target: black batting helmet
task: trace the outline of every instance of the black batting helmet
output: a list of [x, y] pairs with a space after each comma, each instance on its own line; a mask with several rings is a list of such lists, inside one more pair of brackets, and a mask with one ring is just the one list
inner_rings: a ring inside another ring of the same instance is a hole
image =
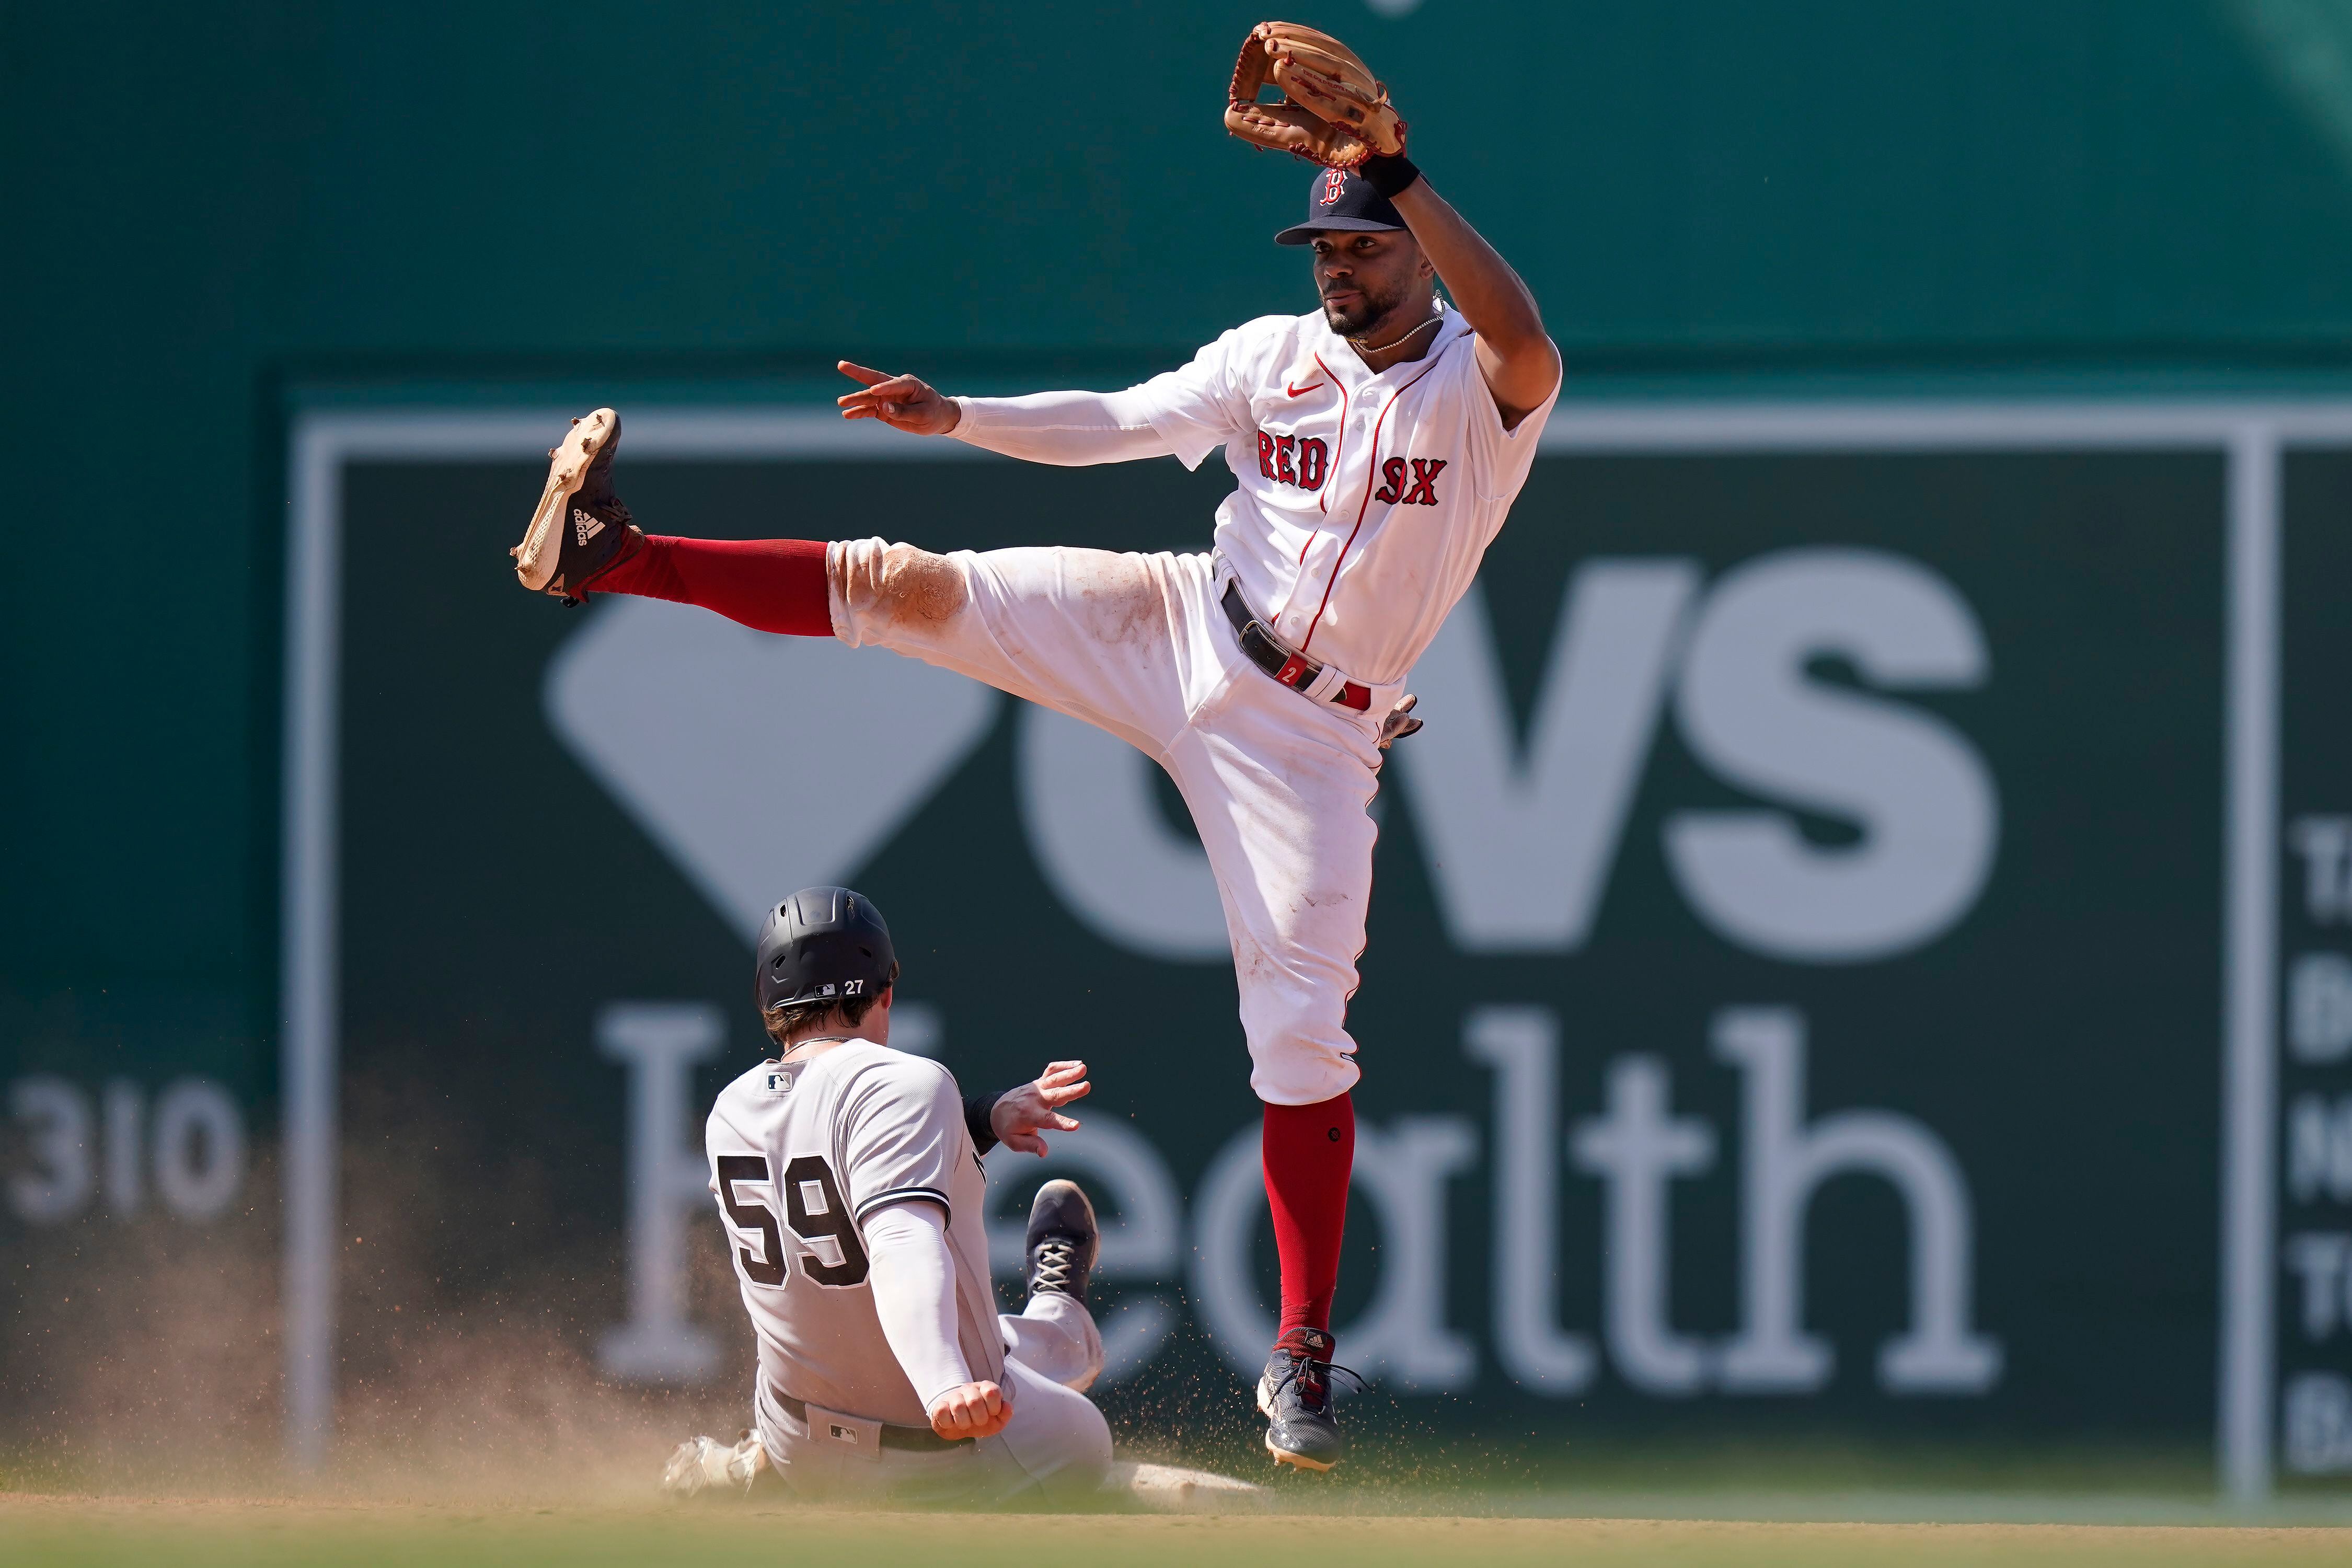
[[768, 912], [758, 941], [754, 998], [762, 1015], [782, 1005], [835, 1002], [875, 995], [897, 978], [898, 967], [888, 927], [869, 900], [849, 889], [828, 886], [802, 889]]

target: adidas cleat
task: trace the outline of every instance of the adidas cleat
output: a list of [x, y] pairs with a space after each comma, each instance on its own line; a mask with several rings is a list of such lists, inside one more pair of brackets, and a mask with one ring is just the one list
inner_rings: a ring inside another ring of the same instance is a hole
[[611, 471], [621, 432], [618, 413], [603, 407], [575, 421], [561, 446], [550, 451], [551, 467], [543, 493], [521, 542], [510, 551], [519, 582], [527, 589], [560, 597], [570, 606], [581, 603], [590, 581], [635, 553], [643, 539], [627, 509], [612, 491]]
[[1090, 1275], [1099, 1251], [1099, 1232], [1095, 1212], [1086, 1194], [1072, 1181], [1058, 1179], [1045, 1184], [1035, 1196], [1026, 1232], [1029, 1294], [1054, 1293], [1069, 1296], [1084, 1306]]
[[1257, 1389], [1257, 1408], [1270, 1422], [1265, 1443], [1275, 1462], [1319, 1472], [1332, 1469], [1345, 1455], [1346, 1443], [1336, 1418], [1331, 1380], [1337, 1369], [1329, 1362], [1335, 1342], [1328, 1331], [1302, 1327], [1286, 1331], [1276, 1345]]

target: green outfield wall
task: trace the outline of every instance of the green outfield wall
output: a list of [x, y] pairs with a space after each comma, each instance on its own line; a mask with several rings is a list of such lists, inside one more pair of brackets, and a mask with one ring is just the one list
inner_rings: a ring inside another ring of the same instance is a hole
[[[679, 1171], [691, 1116], [755, 1046], [739, 981], [761, 889], [854, 878], [899, 929], [916, 1037], [980, 1080], [1030, 1066], [1007, 978], [1043, 976], [1102, 1087], [1074, 1161], [1114, 1194], [1117, 1398], [1230, 1373], [1256, 1332], [1267, 1250], [1239, 1136], [1252, 1114], [1213, 895], [1172, 794], [1140, 758], [1040, 712], [878, 654], [770, 643], [660, 605], [562, 614], [515, 595], [500, 565], [562, 412], [611, 400], [653, 434], [625, 493], [655, 527], [721, 535], [893, 533], [938, 549], [1043, 542], [1202, 548], [1221, 467], [1045, 473], [839, 442], [818, 431], [835, 354], [931, 372], [961, 391], [1124, 383], [1307, 292], [1297, 257], [1265, 243], [1298, 205], [1305, 171], [1225, 139], [1215, 110], [1247, 12], [1221, 6], [774, 8], [722, 19], [658, 7], [5, 11], [13, 570], [2, 577], [1, 1258], [35, 1281], [122, 1236], [267, 1234], [253, 1310], [299, 1444], [317, 1452], [394, 1310], [338, 1219], [387, 1202], [436, 1218], [436, 1312], [565, 1282], [558, 1316], [617, 1384], [730, 1377], [738, 1340], [689, 1277], [716, 1238]], [[1475, 591], [1415, 677], [1431, 723], [1385, 780], [1373, 935], [1351, 1021], [1365, 1047], [1368, 1160], [1342, 1305], [1350, 1352], [1436, 1433], [1866, 1435], [2217, 1446], [2240, 1490], [2352, 1470], [2352, 767], [2341, 725], [2352, 220], [2352, 19], [2319, 0], [1892, 8], [1832, 5], [1480, 7], [1428, 0], [1318, 11], [1388, 76], [1430, 175], [1528, 278], [1570, 366], [1553, 439]], [[858, 776], [830, 776], [763, 715], [831, 689], [856, 692]], [[0, 1363], [20, 1414], [56, 1391], [41, 1349], [73, 1304], [23, 1285]], [[701, 702], [590, 700], [659, 669]], [[583, 815], [560, 845], [518, 828], [557, 797]]]

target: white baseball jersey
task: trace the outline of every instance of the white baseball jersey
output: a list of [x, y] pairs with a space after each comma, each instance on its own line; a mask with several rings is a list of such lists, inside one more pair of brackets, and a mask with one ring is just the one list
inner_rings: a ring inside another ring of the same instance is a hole
[[1001, 1380], [1005, 1352], [990, 1278], [984, 1220], [985, 1182], [953, 1078], [938, 1063], [854, 1039], [798, 1063], [764, 1062], [730, 1083], [715, 1102], [705, 1130], [711, 1186], [727, 1227], [742, 1299], [756, 1330], [761, 1383], [809, 1404], [894, 1425], [928, 1427], [928, 1413], [884, 1335], [870, 1287], [861, 1223], [888, 1204], [926, 1199], [947, 1208], [947, 1241], [957, 1269], [958, 1344], [974, 1380]]
[[1507, 432], [1475, 360], [1474, 334], [1457, 311], [1445, 310], [1426, 354], [1375, 374], [1319, 313], [1257, 318], [1224, 333], [1186, 364], [1136, 387], [1153, 427], [1189, 468], [1220, 446], [1239, 484], [1218, 510], [1214, 542], [1251, 604], [1284, 640], [1370, 687], [1401, 682], [1468, 586], [1526, 479], [1558, 390]]
[[[839, 541], [827, 547], [828, 602], [836, 636], [852, 647], [877, 644], [971, 677], [1120, 736], [1160, 763], [1186, 799], [1223, 898], [1256, 1094], [1272, 1104], [1315, 1104], [1348, 1090], [1360, 1077], [1345, 1017], [1366, 940], [1381, 722], [1408, 673], [1466, 588], [1527, 477], [1558, 388], [1508, 432], [1476, 363], [1475, 337], [1458, 313], [1446, 310], [1423, 357], [1374, 374], [1319, 314], [1255, 319], [1223, 335], [1183, 367], [1126, 391], [960, 399], [956, 438], [1019, 458], [1072, 466], [1173, 455], [1192, 467], [1222, 446], [1238, 485], [1218, 511], [1214, 553], [1120, 554], [1080, 548], [1010, 549], [936, 557], [878, 539]], [[1281, 637], [1367, 689], [1363, 710], [1302, 694], [1244, 658], [1222, 604], [1226, 572]]]

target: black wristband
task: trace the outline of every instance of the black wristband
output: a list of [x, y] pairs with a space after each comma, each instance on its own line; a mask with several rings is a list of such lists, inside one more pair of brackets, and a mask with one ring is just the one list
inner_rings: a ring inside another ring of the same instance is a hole
[[995, 1104], [1010, 1089], [1001, 1089], [965, 1096], [962, 1102], [966, 1126], [978, 1153], [983, 1155], [1000, 1142], [993, 1131], [991, 1120]]
[[1421, 177], [1421, 171], [1402, 152], [1393, 155], [1372, 155], [1360, 165], [1361, 174], [1381, 196], [1391, 200]]

